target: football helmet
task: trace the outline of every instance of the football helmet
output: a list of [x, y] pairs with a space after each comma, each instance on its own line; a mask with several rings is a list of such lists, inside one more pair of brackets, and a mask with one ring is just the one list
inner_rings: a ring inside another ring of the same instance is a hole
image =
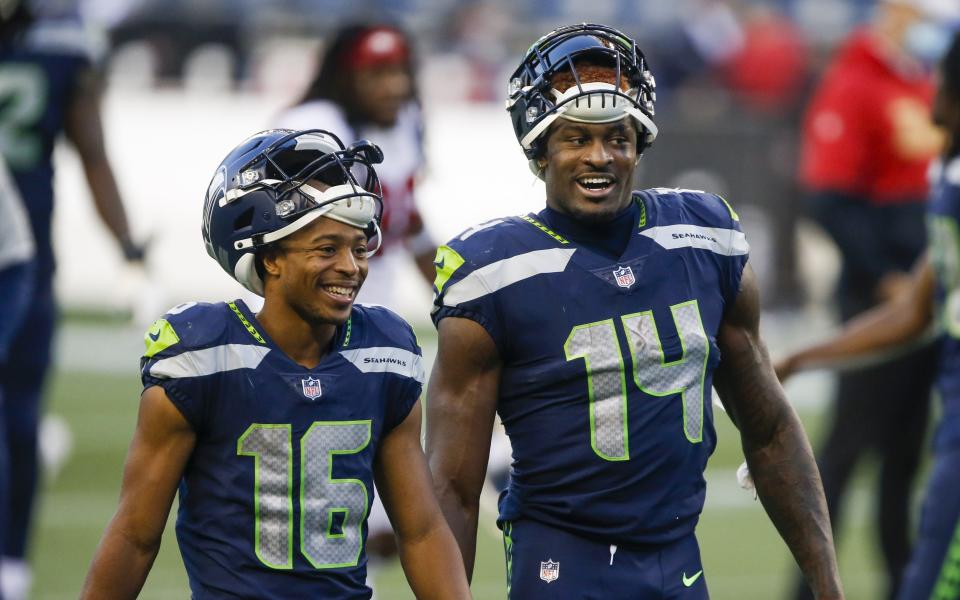
[[[654, 78], [643, 54], [631, 38], [610, 27], [594, 24], [580, 24], [556, 29], [536, 41], [527, 52], [523, 60], [510, 79], [506, 107], [511, 117], [516, 137], [530, 162], [531, 171], [540, 176], [535, 159], [542, 151], [543, 137], [551, 123], [560, 116], [571, 120], [590, 123], [611, 123], [630, 115], [636, 123], [639, 131], [638, 153], [642, 153], [655, 139], [658, 131], [653, 119], [656, 96]], [[618, 82], [626, 79], [628, 86], [626, 90], [612, 83], [583, 81], [577, 67], [584, 64], [613, 67]], [[567, 90], [557, 90], [552, 85], [555, 75], [565, 71], [571, 73], [576, 84]]]
[[382, 191], [373, 165], [382, 162], [383, 154], [379, 147], [363, 139], [346, 148], [336, 135], [320, 129], [299, 131], [275, 129], [257, 133], [237, 145], [219, 165], [207, 189], [204, 206], [202, 232], [207, 252], [232, 277], [253, 293], [263, 296], [263, 283], [255, 268], [255, 252], [267, 245], [291, 234], [323, 216], [363, 229], [375, 247], [368, 254], [372, 256], [380, 246], [380, 221], [382, 213]]

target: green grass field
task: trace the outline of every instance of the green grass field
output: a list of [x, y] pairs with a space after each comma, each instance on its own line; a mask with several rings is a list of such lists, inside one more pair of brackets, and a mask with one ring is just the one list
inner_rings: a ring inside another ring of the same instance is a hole
[[[58, 478], [47, 487], [39, 508], [39, 522], [34, 540], [35, 596], [38, 600], [76, 598], [98, 540], [116, 505], [123, 459], [134, 427], [139, 390], [136, 372], [132, 368], [129, 375], [122, 376], [75, 372], [57, 372], [51, 382], [49, 410], [65, 417], [75, 435], [74, 453]], [[790, 557], [758, 502], [736, 487], [733, 474], [741, 459], [736, 432], [725, 417], [718, 417], [719, 447], [710, 464], [707, 506], [698, 529], [706, 576], [714, 599], [765, 600], [784, 598], [793, 574]], [[849, 600], [879, 598], [880, 575], [874, 549], [876, 542], [869, 521], [873, 509], [865, 477], [870, 473], [862, 473], [851, 495], [841, 547], [841, 568]], [[160, 553], [141, 597], [151, 599], [188, 598], [186, 579], [175, 541], [171, 518]], [[489, 515], [481, 527], [477, 566], [473, 587], [477, 599], [504, 598], [502, 547]], [[385, 600], [412, 598], [399, 567], [384, 570], [379, 578], [378, 599]], [[815, 437], [820, 416], [804, 412], [802, 416]]]

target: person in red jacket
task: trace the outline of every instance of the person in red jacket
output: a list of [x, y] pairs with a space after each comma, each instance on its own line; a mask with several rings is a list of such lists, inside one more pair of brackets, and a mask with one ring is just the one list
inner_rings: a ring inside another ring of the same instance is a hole
[[[942, 24], [953, 3], [934, 0], [881, 0], [868, 27], [854, 32], [838, 51], [813, 96], [803, 122], [800, 179], [808, 194], [810, 214], [835, 241], [843, 261], [837, 292], [838, 309], [843, 321], [893, 295], [908, 279], [907, 272], [925, 248], [924, 203], [927, 192], [926, 172], [930, 161], [940, 150], [944, 139], [929, 119], [933, 90], [930, 69], [949, 42], [949, 30]], [[839, 375], [832, 418], [818, 461], [835, 535], [841, 521], [842, 500], [856, 463], [872, 450], [880, 458], [878, 533], [887, 576], [886, 596], [895, 597], [909, 556], [909, 502], [926, 429], [936, 349], [928, 346], [881, 365]], [[796, 598], [811, 598], [809, 590], [800, 582]]]

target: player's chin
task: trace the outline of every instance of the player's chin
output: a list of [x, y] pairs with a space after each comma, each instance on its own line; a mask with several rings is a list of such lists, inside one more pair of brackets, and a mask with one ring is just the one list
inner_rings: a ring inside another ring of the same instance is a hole
[[314, 299], [311, 311], [317, 321], [321, 321], [339, 325], [345, 322], [350, 316], [356, 295], [355, 291], [351, 294], [347, 295], [339, 294], [332, 294], [321, 288]]
[[337, 326], [343, 325], [350, 317], [352, 305], [348, 307], [341, 306], [335, 307], [327, 305], [321, 306], [314, 306], [311, 311], [312, 317], [311, 321], [315, 324], [331, 324]]
[[581, 198], [577, 204], [576, 216], [579, 220], [592, 223], [604, 223], [613, 220], [623, 209], [626, 205], [626, 201], [622, 199], [620, 194], [612, 194], [603, 198]]

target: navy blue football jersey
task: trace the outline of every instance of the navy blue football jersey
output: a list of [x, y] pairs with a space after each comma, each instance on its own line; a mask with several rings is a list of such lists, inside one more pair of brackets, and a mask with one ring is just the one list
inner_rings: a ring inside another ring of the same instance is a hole
[[297, 364], [276, 347], [241, 300], [228, 304], [185, 304], [171, 310], [146, 333], [147, 350], [141, 362], [144, 387], [159, 385], [197, 433], [196, 446], [180, 482], [177, 537], [194, 598], [369, 598], [364, 548], [367, 516], [374, 494], [372, 471], [380, 440], [407, 417], [420, 394], [423, 380], [421, 352], [411, 328], [395, 314], [381, 307], [354, 306], [349, 321], [337, 330], [331, 350], [313, 370]]
[[75, 21], [52, 21], [35, 23], [22, 34], [0, 45], [0, 151], [9, 166], [27, 209], [37, 247], [37, 264], [41, 272], [52, 271], [54, 262], [51, 244], [51, 225], [53, 205], [53, 172], [52, 157], [55, 141], [63, 130], [68, 108], [72, 99], [78, 76], [92, 65], [92, 51], [82, 27]]
[[940, 359], [936, 384], [943, 402], [943, 415], [935, 439], [937, 450], [960, 447], [960, 158], [955, 158], [939, 170], [932, 185], [928, 213], [928, 221], [930, 245], [930, 258], [936, 272], [936, 285], [935, 298], [937, 309], [936, 313], [942, 333]]
[[615, 260], [578, 244], [547, 224], [541, 214], [499, 219], [468, 230], [438, 250], [434, 321], [452, 317], [469, 318], [487, 329], [503, 361], [497, 409], [513, 446], [511, 481], [500, 502], [501, 522], [528, 518], [587, 537], [623, 544], [666, 543], [693, 531], [705, 498], [703, 471], [716, 442], [710, 398], [712, 375], [721, 358], [715, 341], [725, 308], [735, 300], [749, 249], [734, 212], [719, 196], [686, 190], [653, 189], [634, 193], [634, 231], [623, 254]]

